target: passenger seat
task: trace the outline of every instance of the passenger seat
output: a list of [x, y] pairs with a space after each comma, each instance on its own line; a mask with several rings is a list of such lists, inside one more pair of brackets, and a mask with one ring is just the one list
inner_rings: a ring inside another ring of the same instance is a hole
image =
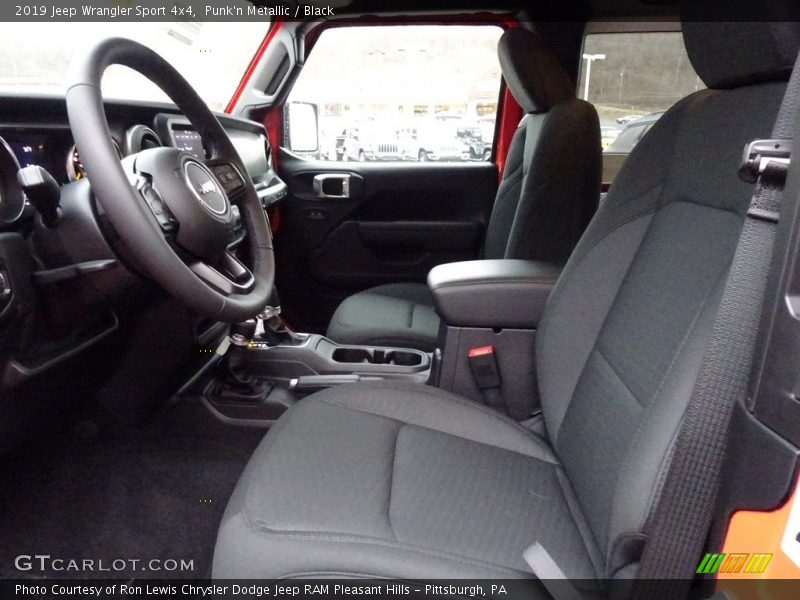
[[[526, 114], [513, 136], [504, 171], [488, 226], [482, 256], [488, 259], [507, 258], [537, 260], [560, 264], [565, 263], [597, 208], [602, 166], [599, 120], [593, 105], [575, 98], [575, 84], [534, 32], [522, 29], [505, 31], [499, 42], [498, 55], [504, 78], [511, 92]], [[423, 283], [396, 283], [376, 287], [348, 297], [337, 309], [328, 328], [327, 336], [338, 343], [408, 347], [430, 351], [436, 347], [439, 323], [428, 288]]]
[[[608, 581], [633, 577], [651, 532], [678, 438], [714, 327], [721, 298], [754, 188], [738, 177], [744, 144], [770, 136], [800, 42], [800, 24], [765, 22], [684, 22], [683, 33], [691, 63], [708, 88], [690, 95], [665, 113], [634, 149], [567, 264], [547, 304], [530, 356], [535, 362], [538, 386], [529, 390], [541, 398], [543, 428], [538, 434], [479, 404], [434, 387], [387, 381], [338, 386], [302, 399], [279, 419], [250, 460], [228, 505], [218, 536], [213, 567], [213, 578], [272, 579], [307, 577], [362, 577], [406, 580], [554, 577], [560, 571], [582, 589], [581, 598], [627, 598], [624, 583]], [[553, 600], [543, 583], [532, 581], [527, 590], [527, 599]], [[532, 545], [543, 559], [530, 565], [524, 555]]]

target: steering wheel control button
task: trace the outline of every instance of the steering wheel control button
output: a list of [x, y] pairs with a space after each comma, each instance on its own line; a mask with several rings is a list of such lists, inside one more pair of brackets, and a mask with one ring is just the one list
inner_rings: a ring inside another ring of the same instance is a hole
[[142, 196], [153, 214], [162, 230], [166, 232], [170, 232], [174, 230], [177, 224], [164, 203], [152, 187], [148, 185], [141, 189]]
[[212, 173], [202, 164], [193, 160], [187, 160], [184, 164], [184, 170], [187, 182], [190, 189], [205, 208], [215, 214], [221, 216], [226, 214], [228, 210], [228, 201]]
[[151, 188], [145, 188], [143, 194], [148, 204], [155, 214], [158, 215], [163, 214], [163, 204]]
[[229, 247], [237, 244], [245, 237], [245, 230], [244, 225], [239, 207], [235, 205], [231, 205], [231, 210], [233, 226], [233, 229], [229, 237]]
[[244, 184], [240, 176], [234, 167], [229, 164], [221, 164], [213, 167], [214, 172], [228, 194], [232, 193], [241, 188]]

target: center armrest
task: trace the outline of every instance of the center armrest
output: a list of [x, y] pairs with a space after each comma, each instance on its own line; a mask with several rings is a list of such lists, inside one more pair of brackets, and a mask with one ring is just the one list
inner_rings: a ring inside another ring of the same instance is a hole
[[429, 272], [428, 282], [438, 314], [447, 325], [465, 327], [494, 327], [528, 329], [535, 329], [542, 315], [546, 301], [556, 282], [563, 267], [549, 263], [510, 259], [455, 262], [436, 266]]

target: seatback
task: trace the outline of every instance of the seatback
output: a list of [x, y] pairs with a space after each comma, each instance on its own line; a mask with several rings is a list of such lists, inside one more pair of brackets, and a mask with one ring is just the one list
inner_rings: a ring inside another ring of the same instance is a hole
[[[634, 150], [570, 259], [550, 299], [537, 336], [536, 356], [541, 400], [547, 430], [610, 577], [639, 559], [647, 515], [657, 501], [671, 446], [690, 398], [753, 188], [737, 176], [744, 144], [755, 138], [769, 137], [800, 40], [796, 25], [757, 23], [727, 24], [721, 32], [719, 23], [688, 23], [683, 27], [687, 50], [697, 72], [710, 87], [679, 102], [660, 119]], [[762, 46], [770, 43], [777, 27], [784, 50], [751, 54], [746, 39], [759, 39]]]
[[499, 41], [498, 53], [504, 77], [511, 92], [526, 114], [513, 137], [487, 231], [484, 249], [484, 258], [512, 258], [565, 263], [597, 208], [600, 192], [602, 156], [598, 115], [592, 105], [575, 97], [575, 85], [552, 54], [544, 47], [536, 34], [528, 30], [514, 29], [505, 32]]

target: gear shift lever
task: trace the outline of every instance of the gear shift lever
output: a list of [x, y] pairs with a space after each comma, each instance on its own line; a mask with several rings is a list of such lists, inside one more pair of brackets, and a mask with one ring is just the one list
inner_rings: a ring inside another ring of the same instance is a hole
[[212, 392], [217, 401], [232, 403], [259, 403], [266, 397], [272, 387], [269, 383], [259, 379], [247, 372], [247, 355], [257, 327], [256, 321], [251, 319], [242, 323], [234, 324], [231, 328], [229, 339], [230, 343], [226, 353], [226, 370], [224, 376], [216, 382]]
[[266, 306], [262, 312], [257, 315], [258, 319], [265, 321], [276, 317], [280, 317], [281, 311], [281, 306]]
[[267, 306], [258, 316], [264, 329], [256, 336], [256, 343], [265, 343], [270, 346], [283, 345], [298, 345], [303, 343], [307, 336], [296, 333], [286, 326], [280, 317], [281, 311], [280, 306]]

